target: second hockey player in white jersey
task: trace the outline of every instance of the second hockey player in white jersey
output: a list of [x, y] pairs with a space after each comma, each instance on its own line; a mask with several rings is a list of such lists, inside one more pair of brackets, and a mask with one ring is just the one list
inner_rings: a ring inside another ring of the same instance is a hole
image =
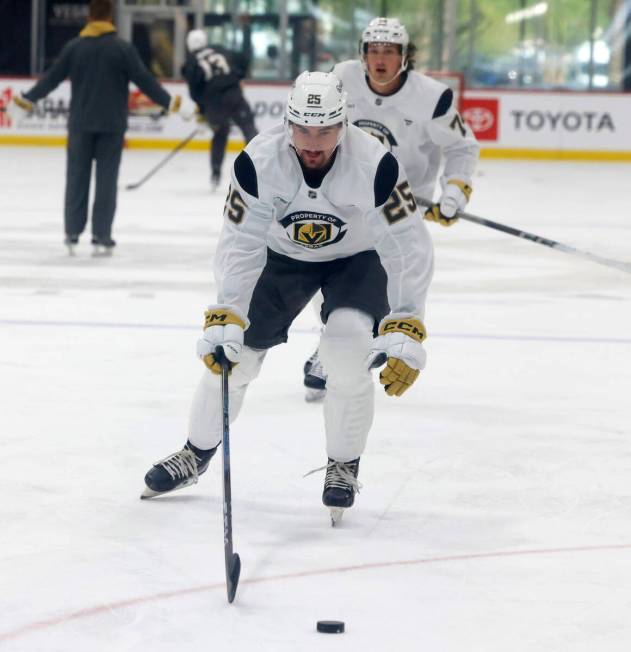
[[[479, 147], [471, 130], [462, 119], [455, 105], [453, 91], [445, 84], [413, 70], [415, 48], [410, 42], [406, 28], [395, 18], [374, 18], [363, 32], [360, 47], [360, 59], [341, 62], [332, 70], [341, 80], [348, 95], [348, 116], [350, 122], [378, 138], [396, 157], [404, 167], [414, 196], [432, 199], [441, 164], [445, 166], [440, 179], [441, 193], [439, 200], [425, 212], [425, 218], [448, 227], [456, 221], [456, 211], [464, 208], [472, 192], [472, 178], [479, 156]], [[326, 373], [316, 351], [305, 364], [305, 384], [307, 388], [307, 400], [318, 400], [325, 395]]]
[[444, 159], [444, 168], [440, 181], [442, 192], [438, 205], [445, 211], [441, 219], [447, 224], [452, 222], [456, 210], [464, 207], [471, 193], [471, 183], [479, 155], [479, 146], [471, 130], [462, 119], [455, 106], [453, 91], [443, 82], [414, 71], [407, 30], [396, 18], [375, 18], [363, 32], [360, 47], [362, 60], [349, 60], [336, 65], [332, 71], [341, 80], [348, 95], [348, 114], [350, 122], [376, 136], [394, 154], [404, 167], [415, 196], [432, 198], [441, 163]]
[[268, 349], [287, 340], [289, 326], [318, 290], [323, 291], [322, 319], [327, 325], [320, 351], [329, 372], [329, 390], [324, 404], [327, 462], [322, 502], [331, 509], [334, 521], [354, 502], [359, 464], [373, 419], [374, 391], [370, 367], [378, 361], [384, 365], [379, 378], [389, 395], [401, 395], [416, 379], [425, 362], [423, 321], [425, 300], [433, 269], [432, 244], [402, 168], [380, 142], [353, 125], [347, 125], [345, 96], [340, 81], [331, 73], [302, 73], [290, 93], [285, 124], [256, 136], [236, 159], [214, 266], [218, 290], [217, 303], [207, 309], [204, 333], [198, 344], [198, 354], [206, 366], [192, 405], [188, 440], [184, 448], [153, 466], [145, 476], [147, 498], [195, 483], [221, 442], [222, 425], [219, 374], [221, 368], [214, 356], [219, 346], [234, 366], [230, 381], [231, 421], [237, 416], [249, 383], [257, 376]]

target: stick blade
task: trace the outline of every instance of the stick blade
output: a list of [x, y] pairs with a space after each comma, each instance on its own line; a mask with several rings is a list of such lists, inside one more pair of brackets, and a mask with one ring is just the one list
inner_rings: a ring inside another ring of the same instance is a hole
[[229, 563], [227, 570], [227, 594], [229, 603], [233, 603], [236, 593], [240, 576], [241, 564], [239, 554], [234, 553]]

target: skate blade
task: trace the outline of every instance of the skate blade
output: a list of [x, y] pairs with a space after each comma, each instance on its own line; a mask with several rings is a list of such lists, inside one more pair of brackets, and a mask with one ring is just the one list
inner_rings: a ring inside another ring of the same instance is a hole
[[72, 244], [67, 244], [69, 245], [66, 245], [67, 250], [70, 257], [75, 257], [76, 255], [76, 245]]
[[326, 389], [320, 389], [306, 388], [305, 401], [309, 403], [313, 403], [322, 402], [326, 395]]
[[112, 247], [107, 247], [96, 245], [93, 250], [92, 257], [99, 257], [103, 258], [112, 256], [113, 250], [112, 252]]
[[335, 527], [341, 522], [345, 509], [340, 507], [332, 507], [330, 509], [331, 527]]
[[145, 488], [140, 496], [140, 500], [149, 499], [158, 496], [162, 495], [165, 493], [171, 493], [169, 492], [157, 492], [152, 490], [148, 487], [145, 487]]
[[170, 490], [164, 491], [155, 491], [146, 486], [142, 493], [140, 497], [141, 500], [149, 499], [160, 496], [172, 493], [181, 489], [185, 488], [194, 484], [198, 481], [192, 479], [189, 481], [181, 484], [174, 488]]

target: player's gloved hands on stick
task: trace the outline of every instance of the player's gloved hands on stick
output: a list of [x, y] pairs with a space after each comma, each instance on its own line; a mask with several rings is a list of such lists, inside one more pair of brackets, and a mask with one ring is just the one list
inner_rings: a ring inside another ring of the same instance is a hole
[[14, 117], [21, 117], [25, 115], [30, 114], [34, 109], [34, 104], [30, 101], [23, 97], [21, 93], [12, 97], [12, 103], [10, 106], [10, 111]]
[[177, 113], [183, 120], [190, 121], [198, 112], [197, 104], [189, 98], [176, 95], [172, 98], [169, 111], [173, 113]]
[[391, 396], [401, 396], [416, 380], [420, 371], [425, 366], [426, 356], [422, 343], [427, 337], [424, 325], [420, 319], [414, 316], [393, 313], [384, 318], [380, 323], [378, 336], [374, 341], [373, 346], [367, 360], [368, 367], [372, 368], [386, 362], [386, 367], [380, 372], [380, 383], [385, 386], [386, 393]]
[[443, 192], [438, 202], [430, 207], [424, 214], [425, 219], [439, 223], [444, 226], [452, 226], [457, 220], [456, 212], [464, 209], [472, 193], [472, 188], [464, 182], [456, 179], [451, 179], [445, 184]]
[[221, 347], [231, 366], [238, 363], [243, 348], [244, 330], [248, 327], [249, 322], [236, 307], [227, 305], [209, 306], [205, 313], [204, 333], [197, 343], [197, 354], [211, 372], [221, 375], [221, 365], [214, 355], [218, 347]]

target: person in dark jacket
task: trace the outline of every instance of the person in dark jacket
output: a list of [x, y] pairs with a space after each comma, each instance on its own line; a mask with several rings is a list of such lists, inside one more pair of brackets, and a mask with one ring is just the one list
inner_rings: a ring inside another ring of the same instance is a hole
[[190, 31], [187, 37], [187, 59], [181, 71], [188, 84], [190, 96], [198, 105], [200, 115], [203, 115], [213, 132], [210, 151], [211, 187], [214, 191], [220, 183], [221, 170], [232, 121], [241, 129], [246, 144], [257, 135], [253, 114], [249, 105], [242, 93], [240, 82], [246, 75], [248, 64], [248, 56], [217, 45], [208, 45], [206, 32], [200, 29]]
[[114, 25], [112, 0], [91, 0], [88, 23], [78, 36], [66, 44], [54, 64], [40, 80], [26, 93], [13, 98], [20, 110], [32, 111], [34, 103], [47, 95], [69, 76], [71, 83], [71, 98], [68, 125], [67, 159], [65, 201], [65, 242], [71, 254], [87, 224], [92, 161], [96, 160], [96, 185], [92, 216], [92, 241], [97, 255], [110, 254], [116, 243], [112, 238], [112, 227], [116, 208], [118, 175], [127, 124], [129, 81], [134, 82], [142, 92], [167, 111], [179, 111], [183, 118], [190, 119], [195, 111], [194, 103], [179, 96], [172, 97], [156, 80], [143, 64], [134, 46], [118, 37]]

